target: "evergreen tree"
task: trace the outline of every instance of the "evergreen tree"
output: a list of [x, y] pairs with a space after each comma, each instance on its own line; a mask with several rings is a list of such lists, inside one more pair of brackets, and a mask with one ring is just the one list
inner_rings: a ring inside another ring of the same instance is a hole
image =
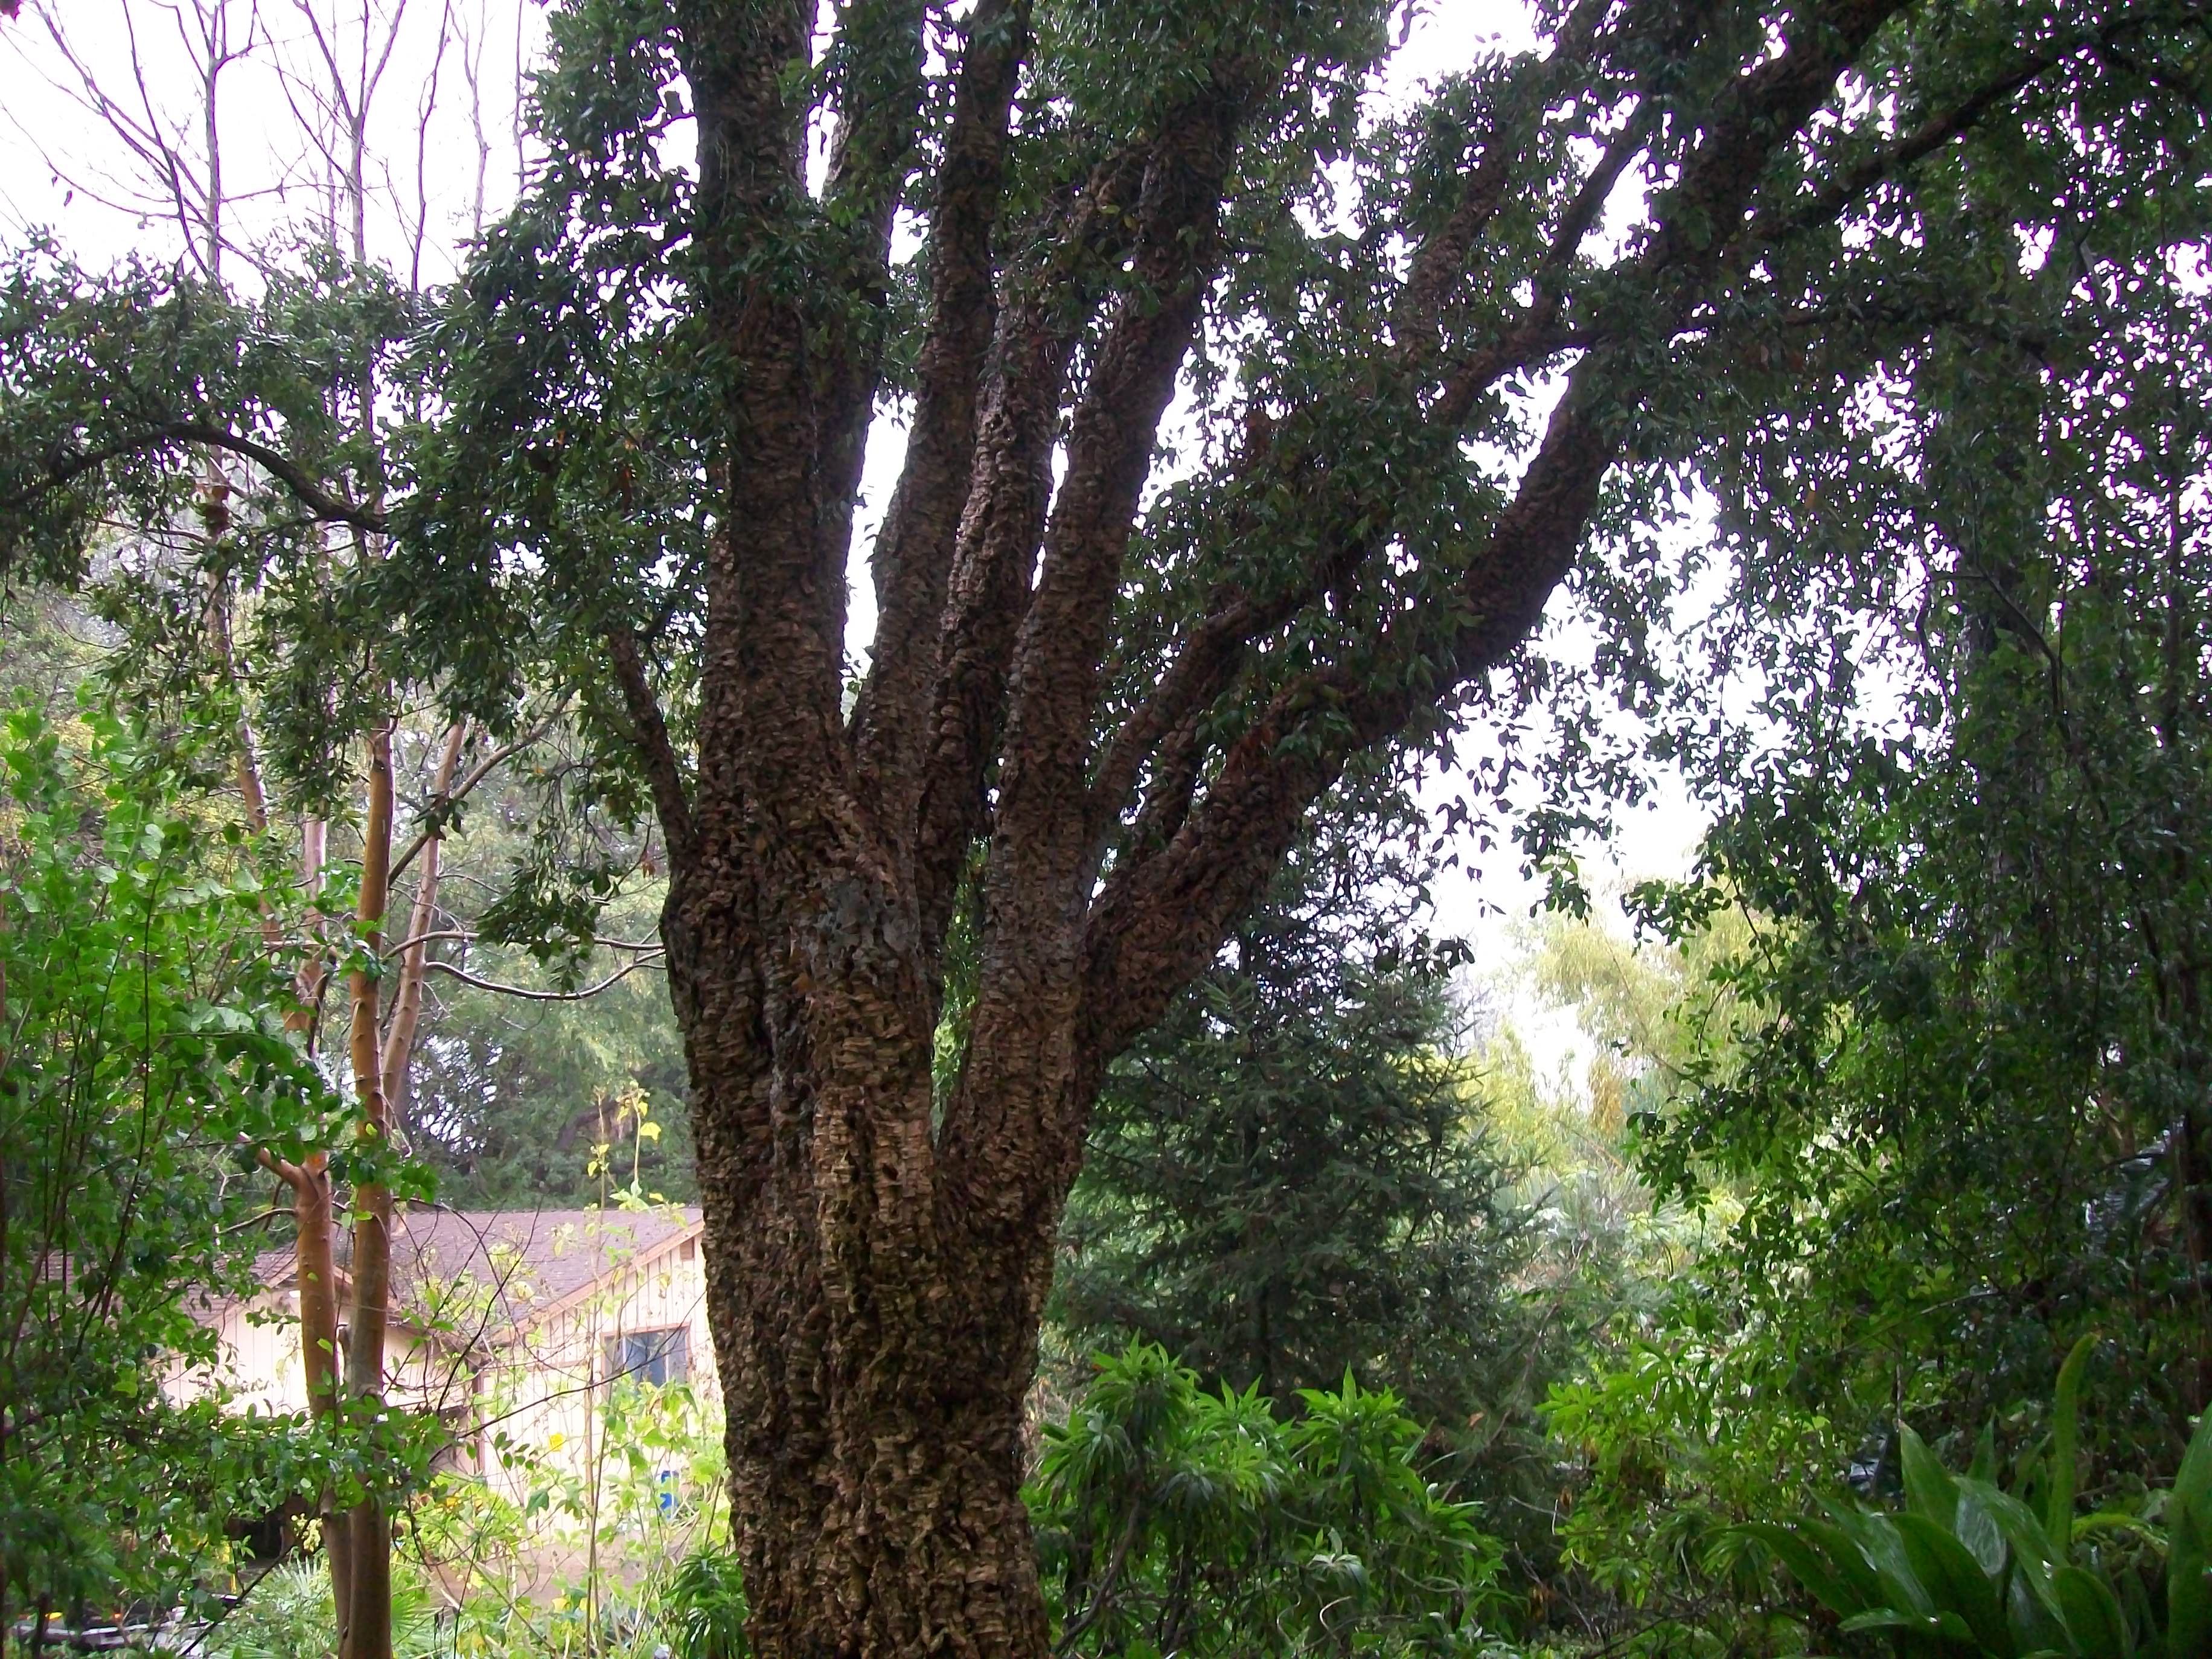
[[1287, 869], [1270, 904], [1243, 921], [1214, 965], [1113, 1072], [1094, 1115], [1085, 1170], [1071, 1199], [1056, 1308], [1073, 1337], [1100, 1348], [1136, 1337], [1161, 1344], [1204, 1375], [1285, 1401], [1294, 1389], [1336, 1387], [1348, 1371], [1369, 1387], [1390, 1386], [1424, 1419], [1465, 1420], [1510, 1320], [1510, 1279], [1524, 1257], [1519, 1224], [1501, 1198], [1512, 1176], [1468, 1116], [1468, 1070], [1452, 1054], [1459, 1032], [1443, 953], [1407, 945], [1400, 915], [1373, 890], [1342, 896], [1329, 862], [1310, 849]]

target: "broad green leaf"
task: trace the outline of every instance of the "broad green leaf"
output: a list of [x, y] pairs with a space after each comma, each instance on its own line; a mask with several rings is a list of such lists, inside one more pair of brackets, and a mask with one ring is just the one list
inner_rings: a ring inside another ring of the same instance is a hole
[[2048, 1575], [2039, 1571], [2015, 1571], [2009, 1576], [2004, 1595], [2008, 1627], [2015, 1646], [2023, 1656], [2049, 1651], [2063, 1651], [2067, 1636], [2062, 1611]]
[[[1738, 1528], [1739, 1532], [1764, 1544], [1816, 1601], [1838, 1617], [1848, 1618], [1869, 1610], [1869, 1600], [1836, 1560], [1834, 1551], [1822, 1548], [1802, 1534], [1802, 1528], [1754, 1522]], [[1856, 1556], [1856, 1548], [1844, 1542], [1844, 1551]]]
[[[1927, 1613], [1911, 1613], [1885, 1607], [1871, 1609], [1842, 1620], [1839, 1628], [1853, 1633], [1881, 1630], [1904, 1630], [1931, 1635], [1943, 1634], [1942, 1622], [1937, 1614]], [[1966, 1639], [1971, 1639], [1971, 1632], [1966, 1632]]]
[[2083, 1373], [2098, 1340], [2094, 1334], [2084, 1335], [2075, 1344], [2060, 1369], [2053, 1402], [2049, 1492], [2046, 1495], [2045, 1528], [2063, 1551], [2070, 1534], [2077, 1476], [2077, 1425], [2079, 1397]]
[[1899, 1605], [1914, 1613], [1927, 1614], [1935, 1612], [1935, 1600], [1903, 1547], [1896, 1524], [1891, 1517], [1837, 1508], [1831, 1512], [1835, 1525], [1850, 1538], [1879, 1579], [1878, 1603]]
[[1963, 1544], [1953, 1534], [1923, 1516], [1909, 1513], [1897, 1517], [1896, 1528], [1902, 1547], [1921, 1582], [1927, 1586], [1937, 1613], [1954, 1612], [1972, 1631], [1974, 1639], [1990, 1653], [2008, 1656], [2013, 1653], [2010, 1634], [1996, 1589]]
[[2212, 1500], [2212, 1410], [2200, 1416], [2175, 1479], [2168, 1502], [2171, 1511], [2189, 1510], [2197, 1516], [2200, 1533], [2212, 1532], [2212, 1519], [2205, 1514], [2206, 1504]]
[[1994, 1421], [1985, 1421], [1977, 1442], [1974, 1456], [1967, 1472], [1967, 1478], [1988, 1483], [1995, 1480], [1997, 1458]]
[[1910, 1510], [1947, 1532], [1953, 1528], [1958, 1502], [1958, 1490], [1952, 1478], [1911, 1426], [1900, 1425], [1899, 1434], [1905, 1492]]
[[1982, 1481], [1961, 1479], [1960, 1488], [1992, 1522], [2013, 1550], [2016, 1560], [2031, 1561], [2046, 1573], [2063, 1559], [2063, 1549], [2045, 1532], [2041, 1517], [2020, 1499]]
[[1961, 1486], [1958, 1490], [1957, 1507], [1953, 1523], [1953, 1532], [1982, 1570], [1994, 1583], [2003, 1575], [2008, 1549], [2002, 1530], [1981, 1498]]
[[2060, 1567], [2054, 1575], [2054, 1586], [2063, 1612], [2069, 1634], [2083, 1659], [2130, 1659], [2133, 1650], [2119, 1601], [2104, 1579], [2071, 1565]]
[[[2201, 1521], [2199, 1504], [2169, 1499], [2172, 1513], [2167, 1563], [2168, 1620], [2167, 1638], [2169, 1659], [2197, 1659], [2212, 1652], [2212, 1568], [2207, 1568], [2207, 1532]], [[2191, 1447], [2191, 1455], [2205, 1437], [2201, 1424]]]

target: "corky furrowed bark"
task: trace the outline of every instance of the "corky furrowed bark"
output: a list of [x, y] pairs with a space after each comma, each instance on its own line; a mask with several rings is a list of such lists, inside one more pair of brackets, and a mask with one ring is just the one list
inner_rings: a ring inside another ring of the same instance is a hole
[[[769, 1652], [1038, 1652], [1044, 1638], [1018, 1500], [1019, 1419], [1059, 1212], [1105, 1060], [1210, 954], [1351, 750], [1295, 742], [1322, 708], [1359, 744], [1380, 741], [1523, 639], [1578, 545], [1620, 438], [1620, 364], [1604, 353], [1585, 362], [1486, 556], [1456, 635], [1426, 622], [1378, 641], [1382, 681], [1294, 685], [1231, 756], [1191, 812], [1167, 814], [1158, 849], [1128, 858], [1092, 901], [1101, 820], [1115, 816], [1125, 776], [1193, 791], [1189, 716], [1225, 690], [1254, 638], [1372, 553], [1372, 534], [1266, 605], [1224, 604], [1094, 790], [1089, 773], [1109, 617], [1159, 418], [1190, 341], [1235, 136], [1239, 96], [1218, 87], [1144, 155], [1131, 279], [1092, 358], [1055, 500], [1048, 471], [1072, 333], [1015, 299], [1001, 313], [972, 441], [957, 390], [940, 408], [949, 426], [909, 447], [908, 501], [945, 495], [949, 459], [972, 447], [963, 520], [938, 599], [933, 563], [885, 561], [885, 593], [943, 612], [934, 641], [902, 618], [882, 678], [864, 692], [853, 747], [835, 740], [823, 544], [805, 523], [807, 495], [836, 480], [814, 463], [833, 441], [761, 293], [714, 301], [732, 362], [732, 476], [711, 586], [697, 795], [672, 816], [672, 845], [688, 820], [665, 927], [693, 1073], [710, 1244], [710, 1302], [730, 1394], [732, 1490], [761, 1648]], [[988, 826], [981, 981], [962, 1071], [933, 1133], [933, 966], [959, 866]], [[1745, 193], [1790, 121], [1741, 146], [1723, 121], [1706, 153]], [[1569, 257], [1635, 142], [1626, 138], [1563, 213], [1559, 241]], [[1662, 240], [1653, 258], [1674, 307], [1694, 301], [1712, 263]], [[934, 710], [927, 750], [889, 714], [910, 702], [934, 649]], [[1482, 359], [1489, 379], [1547, 346], [1548, 313]], [[647, 755], [663, 809], [682, 789], [679, 769]], [[1478, 385], [1460, 371], [1443, 410], [1460, 418]], [[914, 546], [943, 560], [943, 517]], [[945, 346], [964, 377], [973, 334]], [[638, 732], [641, 677], [623, 672]], [[1693, 202], [1700, 213], [1727, 207], [1723, 188]]]
[[848, 556], [871, 415], [881, 379], [883, 343], [877, 323], [887, 307], [891, 230], [912, 164], [921, 117], [926, 9], [920, 0], [857, 0], [843, 7], [830, 58], [839, 66], [844, 91], [823, 192], [829, 218], [845, 228], [847, 269], [840, 286], [843, 302], [831, 313], [840, 337], [823, 356], [821, 530], [824, 558], [842, 568]]
[[[1004, 1480], [973, 1471], [975, 1435], [919, 1398], [910, 1379], [943, 1370], [929, 1139], [929, 1019], [908, 896], [854, 790], [838, 709], [843, 560], [824, 558], [821, 490], [836, 478], [822, 460], [836, 441], [803, 350], [806, 316], [757, 277], [706, 296], [730, 366], [731, 477], [711, 557], [701, 750], [690, 856], [678, 859], [665, 931], [697, 1093], [695, 1112], [709, 1231], [710, 1304], [728, 1388], [731, 1481], [757, 1635], [774, 1652], [915, 1651], [956, 1638], [955, 1651], [1033, 1649], [1035, 1601], [960, 1589], [976, 1552], [951, 1532], [975, 1490], [1000, 1493]], [[791, 224], [798, 191], [777, 72], [804, 45], [795, 30], [755, 40], [740, 26], [692, 55], [702, 130], [702, 240], [732, 265]]]
[[872, 670], [854, 714], [855, 744], [864, 775], [880, 795], [878, 810], [890, 823], [902, 825], [916, 811], [923, 771], [920, 750], [927, 739], [928, 695], [936, 678], [944, 599], [974, 463], [982, 381], [997, 316], [992, 241], [1001, 200], [1008, 125], [1018, 68], [1028, 43], [1029, 0], [982, 0], [970, 15], [945, 161], [939, 171], [931, 246], [931, 315], [935, 321], [921, 353], [915, 409], [908, 454], [872, 555], [878, 616]]
[[1055, 1212], [1077, 1152], [1059, 1104], [1085, 1066], [1074, 1030], [1079, 988], [1076, 927], [1085, 898], [1088, 823], [1086, 781], [1097, 701], [1121, 562], [1163, 416], [1197, 326], [1203, 284], [1212, 270], [1222, 190], [1250, 89], [1218, 84], [1152, 158], [1139, 198], [1134, 284], [1103, 340], [1069, 435], [1067, 467], [1043, 542], [1036, 592], [1025, 610], [1010, 672], [1005, 738], [986, 882], [982, 969], [968, 1050], [940, 1137], [948, 1180], [977, 1231], [1013, 1231], [995, 1242], [1009, 1252], [1034, 1246], [1040, 1207]]
[[986, 774], [998, 748], [1008, 675], [1052, 499], [1052, 462], [1070, 361], [1127, 242], [1133, 206], [1146, 171], [1143, 153], [1127, 150], [1100, 161], [1058, 223], [1053, 254], [1040, 268], [1015, 270], [988, 369], [989, 387], [938, 628], [937, 668], [927, 709], [929, 742], [912, 828], [917, 908], [926, 948], [940, 949], [970, 847], [983, 822]]
[[[772, 674], [739, 659], [725, 716], [708, 700], [688, 857], [678, 859], [665, 929], [698, 1095], [698, 1136], [711, 1241], [710, 1300], [729, 1386], [731, 1473], [757, 1638], [774, 1651], [1024, 1653], [1043, 1645], [1042, 1613], [1018, 1508], [1020, 1419], [1051, 1236], [1050, 1206], [1037, 1207], [1023, 1293], [1007, 1302], [1002, 1270], [977, 1283], [962, 1269], [988, 1258], [951, 1243], [966, 1224], [940, 1183], [930, 1066], [934, 1008], [910, 885], [876, 815], [857, 800], [842, 749], [823, 743], [796, 765], [791, 746], [817, 716], [810, 592], [787, 548], [772, 545], [776, 514], [805, 497], [803, 426], [815, 416], [766, 333], [750, 332], [740, 312], [729, 333], [744, 414], [734, 437], [731, 502], [718, 541], [707, 653], [756, 651], [764, 633], [786, 647]], [[1208, 235], [1226, 160], [1226, 129], [1218, 122], [1203, 138], [1205, 177], [1164, 143], [1138, 216], [1153, 250], [1145, 272], [1175, 298], [1164, 313], [1131, 308], [1109, 349], [1111, 388], [1147, 383], [1134, 417], [1111, 395], [1097, 400], [1081, 471], [1108, 513], [1060, 537], [1060, 563], [1089, 586], [1111, 582], [1116, 551], [1097, 539], [1126, 536], [1158, 419], [1190, 335]], [[1030, 425], [1036, 464], [1047, 457], [1058, 375]], [[1073, 330], [1045, 328], [1043, 354], [1064, 363]], [[999, 562], [1020, 574], [1029, 550], [1013, 544]]]

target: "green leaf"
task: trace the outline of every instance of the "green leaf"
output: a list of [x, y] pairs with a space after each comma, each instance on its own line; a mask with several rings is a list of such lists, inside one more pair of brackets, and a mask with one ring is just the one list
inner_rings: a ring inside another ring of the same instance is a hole
[[1951, 1477], [1911, 1426], [1899, 1425], [1904, 1486], [1909, 1509], [1947, 1532], [1953, 1528], [1958, 1504], [1958, 1488]]
[[1897, 1522], [1889, 1516], [1836, 1509], [1831, 1511], [1837, 1527], [1849, 1536], [1880, 1581], [1880, 1592], [1876, 1599], [1880, 1603], [1900, 1605], [1915, 1613], [1932, 1614], [1936, 1606], [1934, 1595], [1903, 1545]]
[[2130, 1659], [2133, 1650], [2119, 1601], [2103, 1578], [2071, 1565], [2060, 1567], [2052, 1577], [2069, 1637], [2083, 1659]]
[[1977, 1495], [1962, 1488], [1960, 1492], [1953, 1531], [1985, 1575], [1996, 1582], [2003, 1575], [2008, 1549], [2002, 1531], [1984, 1501]]
[[2175, 1479], [2168, 1504], [2177, 1511], [2185, 1510], [2198, 1516], [2200, 1533], [2212, 1533], [2212, 1517], [2204, 1513], [2208, 1501], [2212, 1501], [2212, 1410], [2200, 1416]]
[[1955, 1613], [1971, 1631], [1975, 1640], [1991, 1654], [2011, 1655], [2010, 1632], [1996, 1587], [1958, 1538], [1921, 1515], [1910, 1513], [1897, 1517], [1896, 1528], [1903, 1548], [1921, 1582], [1929, 1588], [1937, 1613]]
[[[1905, 1630], [1936, 1635], [1945, 1633], [1942, 1619], [1936, 1614], [1907, 1613], [1887, 1607], [1870, 1609], [1842, 1620], [1839, 1628], [1853, 1633], [1880, 1630]], [[1962, 1624], [1957, 1627], [1962, 1632], [1966, 1629]], [[1971, 1632], [1966, 1632], [1966, 1639], [1971, 1639]]]
[[2098, 1340], [2094, 1333], [2077, 1340], [2060, 1369], [2054, 1396], [2051, 1459], [2051, 1486], [2046, 1498], [2045, 1528], [2063, 1551], [2069, 1539], [2077, 1480], [2077, 1415], [2082, 1375]]
[[[2207, 1532], [2200, 1516], [2201, 1503], [2179, 1501], [2183, 1489], [2179, 1480], [2169, 1503], [2172, 1509], [2167, 1560], [2168, 1620], [2167, 1643], [2170, 1659], [2212, 1654], [2212, 1571], [2209, 1571], [2206, 1556]], [[2191, 1446], [2192, 1457], [2204, 1437], [2202, 1424]]]
[[[1860, 1583], [1841, 1567], [1834, 1552], [1802, 1535], [1802, 1528], [1764, 1522], [1751, 1522], [1735, 1530], [1761, 1543], [1789, 1570], [1804, 1589], [1829, 1611], [1845, 1619], [1869, 1611], [1869, 1602]], [[1845, 1541], [1844, 1550], [1855, 1556], [1857, 1551]]]
[[1990, 1483], [1994, 1482], [1996, 1468], [1996, 1452], [1994, 1421], [1985, 1421], [1977, 1443], [1974, 1456], [1967, 1472], [1967, 1478]]

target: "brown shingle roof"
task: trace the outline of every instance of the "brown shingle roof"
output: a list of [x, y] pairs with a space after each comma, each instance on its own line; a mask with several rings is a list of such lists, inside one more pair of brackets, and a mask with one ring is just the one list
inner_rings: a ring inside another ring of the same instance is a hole
[[[659, 1206], [649, 1212], [574, 1209], [478, 1211], [404, 1208], [394, 1218], [393, 1300], [395, 1312], [414, 1322], [441, 1325], [465, 1343], [528, 1322], [609, 1274], [647, 1256], [698, 1227], [701, 1212], [695, 1206]], [[257, 1261], [256, 1279], [272, 1286], [289, 1280], [295, 1262], [289, 1249], [265, 1253]]]

